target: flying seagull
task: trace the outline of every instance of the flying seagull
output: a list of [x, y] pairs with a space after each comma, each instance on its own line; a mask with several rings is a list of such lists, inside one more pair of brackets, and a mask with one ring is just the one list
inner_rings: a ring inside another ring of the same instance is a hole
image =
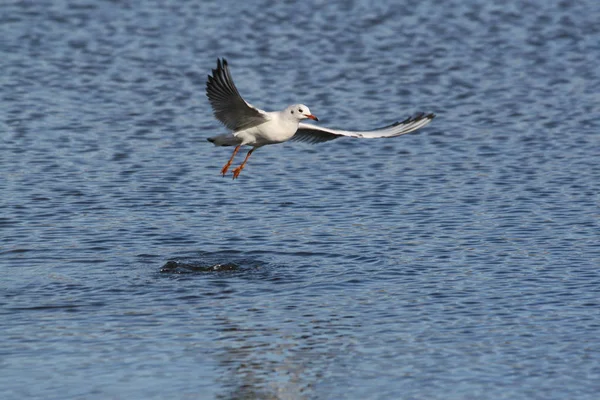
[[281, 111], [266, 112], [255, 107], [244, 100], [239, 93], [234, 83], [225, 59], [217, 59], [217, 66], [208, 77], [206, 88], [206, 93], [214, 112], [215, 117], [233, 132], [208, 138], [208, 140], [217, 146], [236, 146], [229, 160], [220, 171], [224, 177], [242, 145], [252, 146], [241, 165], [233, 170], [233, 180], [238, 177], [253, 151], [265, 145], [281, 143], [290, 140], [314, 143], [324, 142], [346, 136], [357, 138], [385, 138], [399, 136], [416, 130], [428, 124], [436, 116], [432, 113], [419, 113], [404, 120], [385, 127], [367, 131], [353, 131], [333, 129], [300, 122], [306, 119], [319, 120], [310, 111], [308, 107], [302, 104], [292, 105]]

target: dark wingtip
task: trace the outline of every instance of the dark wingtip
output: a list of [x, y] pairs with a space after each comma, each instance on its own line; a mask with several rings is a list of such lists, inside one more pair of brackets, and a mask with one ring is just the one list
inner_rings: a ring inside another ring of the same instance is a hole
[[216, 141], [212, 138], [207, 138], [207, 142], [208, 141], [212, 143], [213, 143]]
[[419, 112], [414, 115], [408, 117], [404, 120], [395, 122], [390, 126], [395, 126], [419, 121], [423, 119], [430, 119], [430, 120], [436, 117], [437, 116], [433, 113], [426, 114], [423, 112]]
[[[219, 71], [223, 69], [227, 68], [228, 63], [226, 59], [224, 58], [217, 58], [217, 69], [212, 71]], [[214, 75], [214, 72], [213, 73]]]

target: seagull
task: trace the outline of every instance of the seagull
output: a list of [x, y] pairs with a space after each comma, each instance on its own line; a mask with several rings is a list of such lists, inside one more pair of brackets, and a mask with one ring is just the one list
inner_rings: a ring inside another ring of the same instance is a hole
[[333, 129], [305, 123], [300, 121], [307, 119], [318, 121], [306, 105], [302, 104], [291, 105], [281, 111], [266, 112], [253, 106], [242, 98], [234, 84], [226, 59], [217, 59], [217, 66], [208, 77], [206, 88], [206, 93], [216, 118], [231, 132], [208, 138], [207, 140], [217, 146], [235, 146], [233, 153], [228, 161], [221, 170], [221, 174], [225, 176], [241, 146], [252, 146], [242, 164], [233, 170], [233, 179], [237, 179], [254, 150], [263, 146], [285, 142], [289, 140], [312, 143], [324, 142], [346, 136], [356, 138], [385, 138], [399, 136], [419, 129], [430, 123], [435, 116], [433, 113], [419, 113], [404, 120], [384, 127], [366, 131], [354, 131]]

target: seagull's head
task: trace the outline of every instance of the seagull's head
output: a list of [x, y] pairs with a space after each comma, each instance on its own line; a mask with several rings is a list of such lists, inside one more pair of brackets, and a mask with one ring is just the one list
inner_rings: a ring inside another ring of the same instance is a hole
[[311, 119], [317, 121], [319, 120], [316, 116], [312, 115], [308, 107], [302, 104], [297, 104], [288, 107], [285, 111], [287, 113], [293, 118], [299, 121], [305, 119]]

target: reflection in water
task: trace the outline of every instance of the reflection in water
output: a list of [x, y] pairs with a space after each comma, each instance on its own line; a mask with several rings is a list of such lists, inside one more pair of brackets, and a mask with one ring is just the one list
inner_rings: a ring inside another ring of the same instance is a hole
[[[221, 383], [228, 391], [219, 398], [236, 399], [298, 399], [309, 398], [308, 392], [313, 383], [309, 381], [310, 377], [305, 370], [304, 360], [295, 356], [298, 352], [298, 343], [293, 341], [292, 337], [287, 337], [277, 328], [265, 326], [259, 329], [243, 325], [225, 316], [219, 319], [218, 325], [222, 333], [219, 341], [223, 351], [216, 356], [226, 373], [221, 379]], [[247, 318], [260, 318], [259, 314]]]
[[[301, 343], [295, 335], [287, 333], [283, 328], [270, 326], [265, 319], [265, 310], [254, 307], [246, 308], [243, 319], [232, 316], [238, 311], [224, 307], [215, 312], [226, 313], [228, 315], [219, 315], [214, 318], [215, 343], [219, 351], [214, 355], [222, 369], [221, 385], [227, 390], [218, 397], [228, 399], [297, 399], [308, 398], [307, 393], [314, 383], [305, 369], [307, 361], [306, 354], [311, 354], [311, 346], [298, 350]], [[223, 304], [235, 300], [227, 289], [226, 278], [234, 278], [246, 279], [259, 272], [264, 262], [253, 259], [236, 258], [230, 254], [201, 252], [190, 256], [176, 257], [163, 265], [159, 272], [166, 274], [201, 274], [209, 278], [214, 277], [218, 281], [206, 281], [219, 290], [219, 302]], [[277, 280], [266, 272], [258, 279]], [[306, 341], [307, 337], [303, 335], [302, 341]]]

